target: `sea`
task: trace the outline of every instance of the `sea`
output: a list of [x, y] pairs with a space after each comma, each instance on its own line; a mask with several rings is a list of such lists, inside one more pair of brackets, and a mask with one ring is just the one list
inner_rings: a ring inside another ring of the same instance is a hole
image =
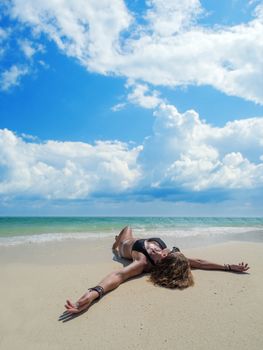
[[185, 248], [189, 248], [231, 241], [242, 241], [263, 242], [263, 217], [251, 218], [241, 217], [237, 218], [223, 217], [0, 217], [0, 246], [7, 246], [34, 243], [38, 244], [55, 241], [101, 239], [106, 237], [114, 239], [115, 235], [119, 233], [123, 227], [128, 225], [132, 227], [135, 237], [143, 238], [152, 237], [160, 237], [166, 239], [167, 244], [176, 245]]

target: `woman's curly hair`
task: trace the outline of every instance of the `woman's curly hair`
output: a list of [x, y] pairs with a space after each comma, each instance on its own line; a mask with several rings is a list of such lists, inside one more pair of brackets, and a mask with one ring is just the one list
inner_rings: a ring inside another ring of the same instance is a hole
[[188, 259], [181, 253], [171, 253], [155, 265], [150, 275], [150, 281], [157, 285], [162, 286], [168, 288], [176, 288], [183, 289], [193, 285], [194, 283], [193, 276], [191, 272], [190, 265]]

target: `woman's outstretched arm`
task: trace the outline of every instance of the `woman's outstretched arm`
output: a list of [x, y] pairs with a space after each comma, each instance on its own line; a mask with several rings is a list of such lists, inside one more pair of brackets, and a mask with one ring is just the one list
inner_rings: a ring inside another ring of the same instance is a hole
[[209, 270], [221, 270], [225, 271], [242, 272], [246, 272], [249, 268], [248, 264], [243, 262], [238, 264], [219, 264], [211, 262], [205, 260], [188, 258], [190, 265], [191, 268]]
[[[104, 292], [106, 293], [118, 287], [122, 283], [128, 279], [135, 276], [140, 275], [143, 271], [145, 267], [145, 263], [142, 261], [136, 260], [129, 265], [119, 270], [115, 271], [111, 273], [101, 280], [99, 286], [103, 288]], [[99, 294], [96, 290], [87, 291], [76, 303], [73, 303], [69, 300], [66, 301], [65, 307], [69, 313], [77, 313], [82, 311], [88, 308], [95, 299], [99, 298]]]

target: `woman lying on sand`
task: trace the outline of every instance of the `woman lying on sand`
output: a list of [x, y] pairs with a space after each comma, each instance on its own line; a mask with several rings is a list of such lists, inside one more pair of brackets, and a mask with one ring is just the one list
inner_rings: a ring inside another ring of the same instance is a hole
[[221, 270], [242, 273], [249, 269], [248, 264], [240, 263], [238, 265], [232, 264], [228, 264], [222, 265], [198, 259], [187, 258], [181, 253], [179, 249], [175, 247], [171, 250], [167, 248], [165, 243], [159, 238], [141, 239], [134, 238], [130, 227], [125, 227], [116, 238], [112, 248], [115, 255], [122, 258], [132, 260], [131, 264], [123, 268], [108, 275], [100, 282], [98, 286], [91, 288], [74, 304], [68, 299], [65, 306], [69, 314], [78, 313], [88, 308], [94, 300], [100, 298], [106, 293], [116, 288], [122, 283], [128, 279], [146, 272], [150, 272], [150, 280], [155, 284], [169, 288], [178, 288], [182, 289], [193, 285], [194, 283], [191, 268], [210, 270]]

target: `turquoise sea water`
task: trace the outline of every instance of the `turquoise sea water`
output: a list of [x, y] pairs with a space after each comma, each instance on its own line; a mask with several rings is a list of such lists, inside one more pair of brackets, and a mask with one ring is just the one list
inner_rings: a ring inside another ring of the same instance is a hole
[[152, 236], [167, 237], [172, 241], [176, 241], [185, 246], [191, 246], [202, 243], [222, 242], [228, 240], [240, 240], [263, 241], [263, 218], [247, 218], [179, 217], [0, 217], [0, 245], [12, 245], [31, 242], [44, 242], [56, 240], [75, 239], [96, 239], [104, 237], [114, 237], [124, 226], [128, 225], [133, 228], [135, 236], [142, 237]]

